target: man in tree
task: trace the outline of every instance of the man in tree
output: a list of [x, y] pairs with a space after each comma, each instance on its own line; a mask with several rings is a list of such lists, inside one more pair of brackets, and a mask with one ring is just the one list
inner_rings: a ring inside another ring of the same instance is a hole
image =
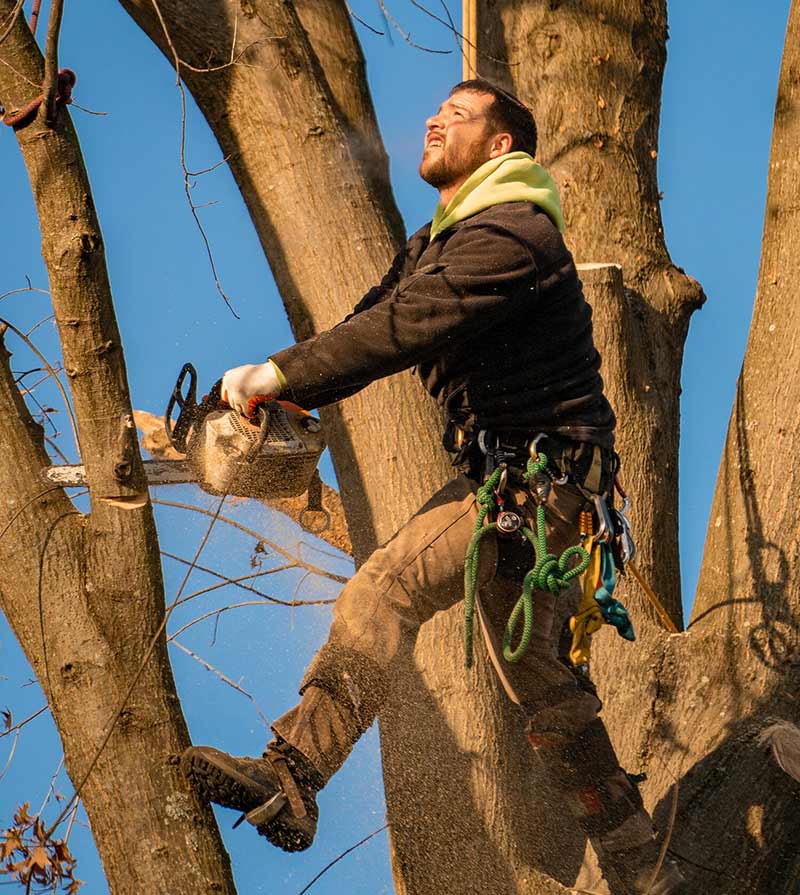
[[[548, 591], [536, 592], [531, 648], [517, 661], [504, 661], [499, 643], [525, 574], [535, 563], [533, 548], [513, 528], [544, 502], [548, 552], [557, 554], [579, 541], [579, 517], [591, 504], [591, 496], [609, 491], [614, 471], [614, 415], [603, 393], [599, 357], [592, 340], [591, 311], [583, 296], [573, 260], [561, 236], [564, 225], [556, 186], [535, 160], [536, 128], [530, 111], [513, 97], [482, 79], [459, 83], [428, 122], [420, 173], [441, 195], [432, 221], [411, 237], [380, 284], [369, 291], [342, 324], [284, 350], [265, 363], [236, 367], [223, 377], [223, 399], [249, 417], [266, 397], [281, 395], [309, 409], [341, 400], [377, 379], [413, 367], [449, 417], [444, 439], [461, 471], [359, 569], [337, 600], [330, 635], [301, 682], [301, 703], [272, 724], [275, 737], [261, 758], [233, 757], [210, 747], [191, 747], [181, 760], [185, 772], [213, 802], [239, 810], [268, 840], [288, 851], [307, 849], [314, 837], [318, 813], [315, 797], [373, 721], [391, 684], [393, 658], [411, 647], [421, 623], [457, 601], [477, 515], [476, 490], [501, 463], [505, 472], [497, 485], [513, 529], [483, 554], [477, 572], [482, 626], [496, 670], [508, 694], [527, 716], [530, 744], [546, 762], [598, 854], [606, 877], [623, 891], [656, 895], [678, 892], [683, 877], [671, 863], [657, 869], [658, 848], [638, 791], [618, 762], [599, 714], [600, 703], [587, 676], [572, 671], [566, 659], [570, 638], [555, 626], [556, 598]], [[522, 475], [533, 447], [548, 455], [548, 477], [536, 494]]]

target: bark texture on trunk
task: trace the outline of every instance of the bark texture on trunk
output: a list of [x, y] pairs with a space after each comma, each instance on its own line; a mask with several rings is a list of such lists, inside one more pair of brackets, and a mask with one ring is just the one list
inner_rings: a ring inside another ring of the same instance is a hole
[[[49, 463], [39, 431], [14, 384], [5, 347], [0, 348], [0, 456], [2, 607], [41, 683], [60, 732], [69, 776], [77, 784], [84, 776], [165, 612], [157, 538], [133, 425], [120, 338], [113, 309], [101, 235], [78, 142], [68, 114], [62, 109], [53, 128], [44, 125], [44, 113], [17, 134], [39, 213], [43, 250], [92, 500], [92, 514], [81, 516], [60, 489], [46, 488], [39, 473]], [[229, 865], [211, 811], [187, 788], [172, 758], [189, 744], [162, 636], [81, 795], [84, 801], [112, 893], [234, 891]], [[0, 99], [8, 110], [24, 107], [43, 79], [43, 59], [22, 17], [1, 47]], [[7, 19], [15, 3], [0, 0], [0, 14]], [[191, 860], [173, 861], [176, 854], [193, 856]]]
[[796, 573], [800, 553], [796, 516], [800, 487], [793, 460], [800, 446], [800, 421], [797, 414], [800, 310], [796, 299], [800, 284], [800, 4], [794, 0], [790, 12], [777, 95], [760, 268], [753, 318], [712, 507], [700, 578], [688, 633], [671, 641], [661, 677], [661, 692], [654, 706], [662, 757], [676, 777], [683, 770], [675, 849], [712, 870], [693, 869], [694, 891], [790, 895], [800, 884], [798, 787], [776, 764], [758, 737], [777, 718], [797, 723], [800, 718], [797, 696], [800, 685], [800, 588]]

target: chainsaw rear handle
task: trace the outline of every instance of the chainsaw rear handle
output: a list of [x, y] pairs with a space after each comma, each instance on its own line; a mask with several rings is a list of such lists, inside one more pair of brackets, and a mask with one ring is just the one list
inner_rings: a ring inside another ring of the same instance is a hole
[[[197, 407], [197, 373], [194, 365], [187, 361], [181, 369], [170, 397], [165, 414], [165, 431], [169, 441], [175, 450], [183, 454], [187, 453], [187, 438], [196, 415]], [[173, 422], [172, 417], [176, 404], [179, 408], [178, 419]], [[184, 386], [188, 375], [189, 381], [188, 388], [184, 394]]]
[[[192, 427], [200, 422], [208, 413], [217, 408], [222, 401], [221, 396], [222, 379], [218, 380], [211, 389], [208, 395], [203, 396], [202, 403], [197, 403], [197, 371], [192, 363], [186, 362], [181, 369], [170, 397], [165, 414], [165, 431], [170, 442], [174, 449], [183, 454], [187, 454], [187, 440]], [[177, 404], [179, 411], [178, 418], [173, 422], [172, 415]], [[188, 386], [185, 384], [188, 376]]]

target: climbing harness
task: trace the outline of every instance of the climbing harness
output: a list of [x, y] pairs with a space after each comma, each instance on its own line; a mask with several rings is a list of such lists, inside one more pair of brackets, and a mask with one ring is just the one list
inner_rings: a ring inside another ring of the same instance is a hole
[[[536, 505], [535, 532], [525, 524], [519, 514], [503, 509], [502, 493], [507, 479], [507, 466], [501, 462], [477, 492], [478, 515], [465, 560], [465, 667], [471, 667], [473, 648], [473, 626], [481, 542], [491, 531], [506, 536], [518, 532], [533, 546], [536, 558], [535, 566], [525, 575], [522, 592], [510, 615], [503, 638], [503, 655], [506, 661], [514, 663], [520, 660], [529, 646], [533, 630], [533, 591], [548, 590], [555, 596], [589, 566], [589, 555], [584, 547], [577, 545], [569, 547], [559, 557], [547, 552], [544, 506], [552, 486], [551, 478], [547, 472], [548, 458], [544, 453], [536, 452], [536, 439], [532, 445], [523, 480], [529, 483]], [[521, 616], [523, 620], [522, 634], [516, 648], [512, 646], [515, 630]], [[487, 516], [500, 508], [495, 521], [486, 523]], [[569, 564], [573, 556], [580, 556], [580, 562], [570, 568]]]
[[[636, 550], [628, 517], [630, 502], [614, 474], [614, 484], [623, 499], [622, 508], [615, 508], [606, 495], [578, 485], [592, 508], [579, 514], [580, 545], [570, 546], [558, 557], [548, 552], [545, 523], [545, 507], [551, 488], [570, 480], [568, 472], [558, 479], [550, 468], [547, 455], [537, 449], [538, 442], [546, 436], [539, 434], [530, 445], [530, 454], [522, 480], [527, 483], [536, 506], [534, 528], [528, 527], [519, 513], [505, 507], [503, 495], [508, 477], [507, 458], [499, 442], [491, 446], [489, 433], [478, 432], [477, 445], [486, 458], [486, 480], [476, 493], [478, 514], [465, 559], [465, 651], [467, 668], [472, 664], [474, 619], [481, 544], [488, 534], [504, 537], [518, 534], [530, 543], [534, 550], [536, 562], [523, 579], [522, 592], [509, 617], [503, 636], [502, 656], [510, 663], [519, 662], [530, 644], [533, 632], [533, 595], [535, 591], [548, 591], [556, 597], [575, 577], [580, 576], [582, 596], [577, 612], [568, 620], [572, 638], [570, 661], [577, 667], [588, 665], [591, 652], [591, 637], [604, 624], [609, 624], [626, 640], [635, 641], [635, 633], [627, 609], [614, 595], [618, 575], [629, 563], [640, 584], [642, 578], [631, 562]], [[600, 484], [600, 471], [595, 461], [590, 466], [593, 484]], [[521, 620], [522, 630], [516, 648], [513, 641]], [[656, 600], [655, 608], [668, 617]]]

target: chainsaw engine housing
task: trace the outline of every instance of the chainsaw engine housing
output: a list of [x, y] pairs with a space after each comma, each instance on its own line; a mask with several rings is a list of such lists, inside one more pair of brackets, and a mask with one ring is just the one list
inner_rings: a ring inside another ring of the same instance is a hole
[[233, 410], [215, 410], [203, 417], [188, 441], [187, 458], [197, 474], [198, 484], [209, 493], [259, 498], [296, 496], [306, 492], [325, 445], [319, 420], [287, 402], [272, 402], [260, 409], [258, 419], [252, 423]]

